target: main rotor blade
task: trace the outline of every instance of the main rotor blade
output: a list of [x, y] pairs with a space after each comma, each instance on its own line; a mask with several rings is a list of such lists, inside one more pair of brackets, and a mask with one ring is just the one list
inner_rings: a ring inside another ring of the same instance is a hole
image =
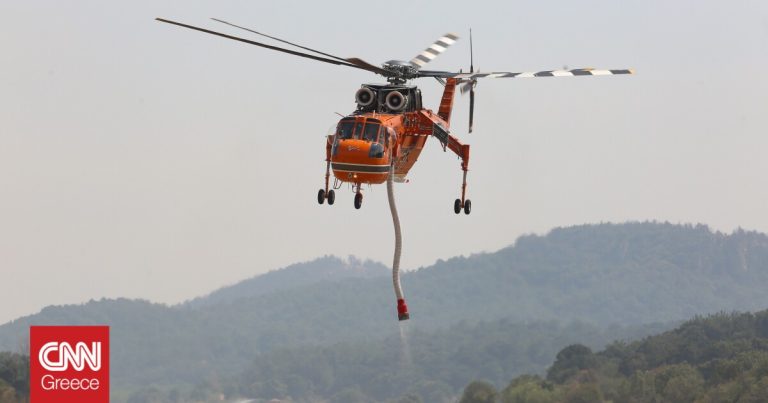
[[474, 104], [475, 98], [475, 93], [474, 88], [470, 88], [470, 95], [469, 116], [469, 126], [468, 133], [472, 133], [473, 127]]
[[533, 72], [500, 72], [478, 73], [455, 73], [447, 76], [439, 75], [444, 78], [451, 77], [459, 79], [497, 78], [524, 78], [547, 77], [560, 77], [583, 76], [600, 76], [611, 75], [634, 74], [634, 70], [630, 69], [615, 69], [607, 70], [585, 69], [575, 69], [571, 70], [556, 70]]
[[[246, 43], [273, 50], [297, 56], [332, 64], [363, 69], [364, 68], [348, 62], [340, 61], [307, 54], [300, 52], [286, 49], [246, 39], [225, 34], [193, 26], [186, 24], [160, 18], [156, 18], [157, 21], [179, 26], [194, 30]], [[373, 71], [374, 70], [364, 69], [365, 70]]]
[[430, 62], [458, 40], [459, 37], [455, 34], [447, 33], [432, 44], [418, 55], [412, 59], [409, 63], [418, 69]]
[[313, 49], [275, 37], [266, 34], [244, 27], [222, 20], [215, 18], [211, 18], [212, 20], [234, 27], [269, 38], [277, 41], [283, 43], [297, 47], [304, 50], [312, 52], [334, 59], [345, 62], [347, 61], [343, 58], [336, 56], [320, 51]]
[[460, 73], [445, 71], [423, 70], [419, 70], [416, 74], [417, 77], [425, 77], [446, 78], [450, 78], [462, 73]]
[[388, 76], [392, 75], [392, 73], [379, 67], [378, 67], [358, 58], [347, 58], [346, 61], [359, 68], [373, 72], [384, 76]]
[[463, 96], [466, 92], [471, 91], [474, 87], [476, 83], [476, 80], [468, 80], [463, 83], [460, 87], [460, 92]]

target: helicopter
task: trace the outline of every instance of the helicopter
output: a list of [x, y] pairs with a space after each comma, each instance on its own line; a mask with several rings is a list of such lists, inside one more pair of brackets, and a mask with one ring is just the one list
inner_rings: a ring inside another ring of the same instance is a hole
[[[469, 168], [470, 146], [460, 141], [450, 130], [451, 117], [457, 86], [462, 94], [469, 92], [469, 122], [468, 133], [472, 133], [476, 85], [480, 78], [521, 78], [597, 76], [635, 74], [632, 69], [598, 69], [588, 68], [553, 70], [530, 72], [474, 72], [471, 29], [470, 34], [470, 72], [458, 72], [427, 70], [423, 68], [459, 39], [458, 35], [447, 33], [409, 61], [391, 60], [377, 66], [358, 58], [343, 58], [291, 42], [218, 19], [212, 20], [298, 48], [308, 53], [267, 44], [162, 18], [155, 18], [158, 21], [321, 62], [369, 71], [386, 78], [387, 84], [362, 84], [355, 94], [356, 109], [350, 114], [342, 117], [331, 134], [326, 137], [326, 161], [325, 184], [317, 193], [317, 203], [334, 205], [336, 191], [345, 183], [350, 184], [354, 195], [354, 208], [361, 209], [363, 199], [362, 185], [383, 184], [392, 173], [395, 182], [407, 182], [406, 176], [417, 161], [428, 139], [433, 136], [445, 151], [451, 150], [461, 161], [462, 181], [460, 196], [453, 203], [454, 213], [469, 215], [472, 209], [471, 200], [467, 198], [467, 173]], [[444, 88], [437, 112], [423, 107], [421, 89], [408, 83], [417, 78], [435, 78]], [[331, 170], [334, 177], [334, 184], [329, 183]]]

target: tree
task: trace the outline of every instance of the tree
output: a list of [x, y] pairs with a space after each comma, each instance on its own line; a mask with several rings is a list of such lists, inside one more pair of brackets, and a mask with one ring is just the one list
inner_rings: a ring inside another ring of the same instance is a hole
[[492, 384], [484, 381], [473, 381], [465, 389], [460, 401], [460, 403], [498, 403], [498, 392]]
[[657, 375], [657, 383], [661, 383], [661, 393], [667, 400], [675, 402], [693, 402], [703, 389], [704, 385], [704, 381], [701, 375], [695, 368], [688, 364], [672, 365], [664, 368], [661, 374]]
[[768, 401], [768, 378], [763, 378], [762, 380], [756, 383], [752, 384], [748, 392], [739, 399], [739, 402], [752, 403], [764, 402]]
[[569, 387], [566, 393], [564, 403], [594, 403], [601, 402], [603, 399], [602, 394], [598, 385], [593, 383], [572, 383]]
[[559, 400], [552, 384], [543, 380], [540, 376], [523, 375], [512, 380], [508, 386], [501, 392], [501, 401], [504, 403], [546, 403], [555, 402]]
[[550, 368], [547, 372], [547, 379], [557, 383], [563, 383], [567, 379], [576, 374], [581, 370], [594, 368], [597, 364], [597, 360], [590, 348], [580, 344], [574, 344], [566, 347], [557, 354], [555, 363]]
[[15, 390], [7, 384], [0, 378], [0, 402], [6, 403], [10, 403], [21, 402], [21, 399], [17, 398], [17, 394]]
[[19, 393], [28, 394], [29, 386], [29, 356], [6, 352], [0, 352], [0, 379], [4, 380]]

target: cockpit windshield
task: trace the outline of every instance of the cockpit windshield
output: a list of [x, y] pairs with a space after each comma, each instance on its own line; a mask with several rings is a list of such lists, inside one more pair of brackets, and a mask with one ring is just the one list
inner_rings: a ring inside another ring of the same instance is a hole
[[370, 123], [366, 123], [364, 131], [363, 139], [367, 141], [375, 142], [377, 140], [379, 128], [381, 126], [377, 123], [372, 123], [368, 122]]
[[366, 122], [361, 121], [357, 121], [351, 120], [343, 120], [338, 123], [336, 133], [337, 138], [342, 140], [351, 139], [362, 139], [366, 141], [375, 142], [378, 140], [379, 132], [381, 126], [379, 121], [374, 119], [370, 119]]
[[353, 137], [354, 129], [354, 121], [343, 121], [339, 123], [338, 128], [337, 134], [338, 138], [343, 139], [350, 139]]

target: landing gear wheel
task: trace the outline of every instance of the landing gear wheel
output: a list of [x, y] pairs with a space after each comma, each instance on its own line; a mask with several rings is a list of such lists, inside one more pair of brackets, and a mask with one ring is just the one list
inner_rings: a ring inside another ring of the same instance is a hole
[[335, 201], [335, 191], [332, 189], [328, 191], [327, 196], [328, 203], [329, 205], [333, 205]]
[[464, 213], [467, 215], [469, 215], [471, 211], [471, 202], [468, 198], [464, 203]]
[[[317, 196], [317, 200], [319, 204], [323, 204], [325, 199], [325, 191], [324, 189], [320, 189], [318, 192]], [[329, 200], [329, 204], [333, 204], [330, 202]]]
[[354, 205], [355, 209], [360, 209], [362, 204], [363, 196], [361, 193], [357, 193], [354, 198]]
[[461, 201], [460, 199], [456, 199], [454, 203], [454, 210], [455, 214], [459, 214], [460, 213], [462, 208], [461, 205]]

